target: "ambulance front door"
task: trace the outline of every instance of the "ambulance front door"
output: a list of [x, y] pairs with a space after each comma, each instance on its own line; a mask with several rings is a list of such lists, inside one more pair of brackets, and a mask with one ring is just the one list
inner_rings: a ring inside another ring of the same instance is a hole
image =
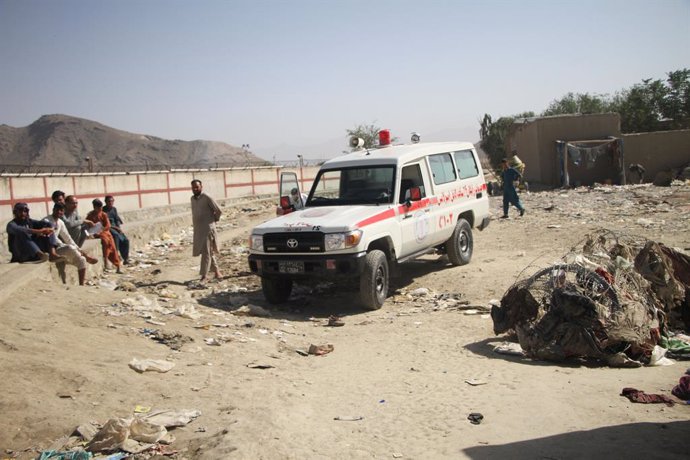
[[399, 257], [405, 257], [416, 253], [428, 247], [428, 240], [431, 230], [431, 204], [427, 195], [429, 188], [429, 178], [426, 163], [421, 160], [402, 166], [400, 174], [400, 185], [398, 193], [398, 213], [397, 217], [401, 230], [401, 252]]

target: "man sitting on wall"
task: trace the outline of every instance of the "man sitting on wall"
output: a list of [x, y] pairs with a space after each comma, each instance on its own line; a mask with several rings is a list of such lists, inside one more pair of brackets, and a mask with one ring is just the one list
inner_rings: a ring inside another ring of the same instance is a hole
[[56, 253], [57, 239], [52, 227], [47, 222], [34, 220], [29, 217], [29, 208], [27, 203], [19, 202], [14, 205], [13, 210], [14, 219], [7, 224], [8, 243], [9, 249], [12, 255], [11, 262], [17, 262], [21, 263], [32, 262], [38, 263], [47, 261], [56, 262], [65, 260]]
[[86, 269], [86, 263], [93, 264], [97, 264], [97, 259], [90, 256], [79, 248], [70, 235], [62, 219], [64, 215], [65, 205], [58, 202], [54, 204], [52, 214], [48, 215], [44, 220], [50, 224], [57, 236], [57, 246], [56, 251], [58, 255], [64, 257], [66, 263], [77, 267], [78, 273], [79, 285], [84, 285]]
[[77, 197], [73, 195], [70, 195], [65, 198], [65, 208], [63, 220], [70, 235], [80, 248], [82, 246], [86, 237], [86, 233], [82, 230], [93, 227], [94, 223], [88, 220], [83, 220], [78, 213], [77, 209], [78, 203]]
[[65, 196], [66, 196], [64, 192], [60, 190], [56, 190], [52, 193], [51, 198], [54, 204], [55, 203], [60, 203], [65, 204]]

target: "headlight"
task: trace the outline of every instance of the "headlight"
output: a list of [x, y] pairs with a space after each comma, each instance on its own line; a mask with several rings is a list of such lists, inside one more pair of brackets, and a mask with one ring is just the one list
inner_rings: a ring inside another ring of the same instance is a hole
[[325, 247], [326, 251], [341, 250], [357, 246], [361, 239], [363, 231], [359, 230], [346, 233], [341, 233], [325, 234]]
[[261, 235], [251, 235], [250, 238], [249, 245], [250, 249], [259, 251], [263, 251], [263, 236]]

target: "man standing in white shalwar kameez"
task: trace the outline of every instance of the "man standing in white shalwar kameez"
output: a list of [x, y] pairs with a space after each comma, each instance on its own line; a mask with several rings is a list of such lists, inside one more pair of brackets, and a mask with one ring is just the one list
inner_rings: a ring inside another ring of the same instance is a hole
[[222, 276], [218, 268], [216, 256], [219, 252], [217, 242], [217, 236], [215, 228], [215, 224], [219, 219], [221, 215], [221, 211], [216, 202], [209, 196], [202, 192], [203, 188], [201, 180], [193, 180], [191, 184], [193, 195], [191, 198], [191, 203], [193, 223], [193, 257], [201, 255], [200, 274], [201, 282], [205, 281], [210, 268], [214, 273], [217, 280]]

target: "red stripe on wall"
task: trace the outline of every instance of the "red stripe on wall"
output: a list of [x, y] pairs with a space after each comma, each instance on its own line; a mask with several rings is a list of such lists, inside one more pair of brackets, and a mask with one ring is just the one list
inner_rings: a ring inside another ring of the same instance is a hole
[[[160, 193], [168, 193], [189, 190], [185, 187], [178, 187], [180, 188], [162, 189], [155, 189], [136, 191], [129, 191], [112, 193], [115, 197], [136, 195], [140, 195]], [[51, 197], [45, 195], [45, 197], [21, 199], [23, 201], [29, 203], [33, 203], [51, 201]], [[81, 195], [74, 195], [81, 199], [87, 199], [100, 198], [102, 194], [85, 194]], [[8, 200], [0, 200], [0, 205], [13, 204], [13, 198]]]

